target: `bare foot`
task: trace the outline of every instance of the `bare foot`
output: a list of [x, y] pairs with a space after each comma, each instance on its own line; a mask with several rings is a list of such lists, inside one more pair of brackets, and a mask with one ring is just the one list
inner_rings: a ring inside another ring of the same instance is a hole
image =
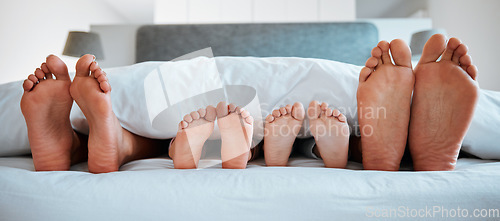
[[250, 158], [250, 148], [252, 143], [253, 127], [253, 117], [245, 110], [232, 104], [227, 105], [225, 102], [220, 102], [216, 108], [218, 126], [220, 130], [222, 142], [221, 149], [222, 167], [229, 169], [242, 169], [246, 168], [247, 163]]
[[320, 105], [318, 101], [313, 101], [309, 104], [308, 111], [308, 117], [310, 120], [310, 130], [315, 139], [317, 149], [327, 168], [345, 168], [348, 160], [349, 140], [349, 128], [345, 116], [335, 109], [328, 108], [328, 104], [324, 103]]
[[[49, 55], [46, 60], [46, 63], [42, 63], [41, 67], [36, 69], [34, 73], [28, 76], [23, 85], [24, 91], [21, 101], [21, 109], [27, 124], [28, 135], [35, 168], [38, 171], [46, 171], [69, 170], [71, 162], [71, 154], [74, 149], [72, 147], [78, 143], [78, 138], [71, 126], [69, 116], [73, 101], [69, 91], [71, 80], [68, 74], [68, 70], [64, 62], [54, 55]], [[52, 79], [54, 75], [56, 79]]]
[[183, 120], [179, 124], [179, 130], [169, 150], [169, 154], [174, 163], [174, 168], [179, 169], [196, 169], [200, 159], [203, 146], [214, 130], [214, 123], [216, 116], [216, 109], [212, 106], [208, 106], [206, 109], [204, 108], [192, 112], [184, 116]]
[[[381, 41], [372, 51], [372, 57], [367, 60], [366, 66], [361, 70], [359, 80], [360, 81], [357, 93], [358, 111], [358, 118], [360, 123], [363, 164], [364, 168], [370, 170], [379, 170], [394, 171], [399, 170], [399, 166], [403, 155], [407, 140], [410, 111], [411, 97], [414, 84], [414, 76], [411, 67], [411, 54], [409, 48], [402, 40], [396, 39], [389, 43], [385, 41]], [[395, 64], [392, 63], [389, 48], [392, 55]]]
[[[454, 170], [460, 149], [463, 140], [471, 122], [478, 97], [478, 86], [476, 81], [477, 69], [471, 62], [471, 58], [467, 53], [467, 47], [455, 38], [449, 39], [447, 47], [445, 36], [437, 34], [431, 37], [425, 45], [421, 59], [415, 69], [415, 87], [412, 104], [409, 137], [409, 144], [415, 170], [423, 171], [446, 170]], [[435, 61], [442, 55], [440, 62]]]
[[265, 125], [264, 148], [265, 161], [267, 166], [286, 166], [291, 153], [293, 144], [299, 132], [303, 122], [305, 113], [303, 105], [297, 101], [294, 105], [288, 105], [279, 109], [273, 110], [272, 114], [267, 116]]
[[132, 134], [121, 127], [119, 122], [112, 110], [110, 95], [111, 89], [107, 79], [106, 75], [94, 60], [94, 56], [90, 55], [83, 55], [76, 64], [76, 74], [70, 89], [71, 95], [75, 100], [84, 114], [89, 124], [88, 159], [88, 167], [90, 172], [99, 173], [117, 171], [132, 153]]

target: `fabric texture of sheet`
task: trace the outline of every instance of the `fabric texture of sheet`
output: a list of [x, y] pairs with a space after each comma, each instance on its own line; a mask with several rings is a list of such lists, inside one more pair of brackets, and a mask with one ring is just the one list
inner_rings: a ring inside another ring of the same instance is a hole
[[[192, 170], [174, 170], [172, 161], [165, 157], [133, 161], [121, 167], [121, 171], [107, 174], [90, 174], [85, 163], [72, 166], [73, 171], [57, 172], [33, 172], [33, 163], [30, 157], [0, 158], [0, 220], [206, 220], [385, 220], [384, 211], [404, 209], [405, 213], [392, 214], [391, 217], [422, 221], [422, 217], [413, 217], [412, 211], [429, 209], [468, 210], [469, 217], [463, 220], [497, 220], [498, 218], [473, 217], [474, 209], [500, 209], [500, 192], [497, 187], [500, 180], [500, 162], [469, 159], [459, 159], [456, 170], [451, 172], [416, 172], [406, 171], [396, 172], [362, 171], [359, 163], [348, 162], [348, 169], [325, 169], [320, 159], [292, 158], [288, 167], [264, 167], [263, 159], [251, 162], [246, 170], [221, 170], [219, 162], [201, 162], [216, 165], [208, 169]], [[435, 220], [449, 220], [449, 215], [437, 212], [423, 218]]]

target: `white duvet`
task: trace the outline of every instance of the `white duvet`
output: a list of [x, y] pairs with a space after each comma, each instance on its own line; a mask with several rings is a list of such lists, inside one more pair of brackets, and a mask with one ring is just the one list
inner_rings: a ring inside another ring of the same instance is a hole
[[[251, 112], [255, 119], [263, 118], [275, 108], [296, 102], [302, 102], [306, 107], [311, 100], [324, 101], [345, 113], [352, 130], [356, 132], [357, 119], [356, 106], [356, 93], [359, 71], [361, 67], [333, 61], [317, 59], [297, 58], [218, 57], [214, 59], [200, 58], [185, 61], [169, 62], [149, 62], [123, 67], [106, 69], [112, 89], [112, 98], [113, 108], [123, 127], [137, 134], [152, 138], [171, 138], [176, 135], [177, 125], [184, 115], [207, 104], [200, 103], [174, 111], [162, 124], [169, 127], [165, 130], [156, 130], [151, 123], [154, 116], [147, 104], [147, 100], [153, 98], [153, 104], [162, 100], [150, 95], [146, 96], [145, 87], [151, 89], [153, 95], [161, 95], [163, 91], [155, 89], [153, 85], [144, 81], [149, 75], [160, 67], [166, 79], [165, 84], [173, 86], [182, 85], [191, 90], [207, 85], [213, 88], [220, 86], [243, 85], [255, 89], [260, 110]], [[470, 129], [463, 143], [463, 150], [483, 159], [500, 159], [500, 149], [497, 145], [500, 141], [500, 92], [482, 90]], [[24, 120], [19, 109], [19, 104], [22, 93], [21, 81], [8, 84], [0, 85], [0, 122], [0, 139], [1, 143], [0, 156], [11, 156], [30, 153]], [[84, 116], [75, 103], [71, 115], [71, 120], [74, 128], [85, 133], [88, 129]], [[213, 80], [208, 81], [204, 75], [215, 61], [220, 77], [220, 84], [212, 84]], [[171, 90], [168, 95], [176, 98], [184, 92], [178, 90]], [[258, 142], [262, 134], [256, 131], [254, 141]], [[238, 99], [227, 96], [227, 101], [238, 103]], [[262, 127], [262, 121], [256, 120], [256, 130]], [[212, 100], [210, 104], [215, 105], [219, 100]], [[300, 136], [308, 137], [306, 131]]]

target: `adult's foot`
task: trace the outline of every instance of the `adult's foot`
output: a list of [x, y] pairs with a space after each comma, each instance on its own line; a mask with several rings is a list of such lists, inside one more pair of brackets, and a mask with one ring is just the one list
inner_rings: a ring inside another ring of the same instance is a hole
[[216, 112], [218, 124], [220, 130], [222, 142], [221, 149], [222, 167], [229, 169], [242, 169], [246, 168], [247, 163], [251, 156], [250, 154], [250, 150], [252, 142], [253, 128], [253, 118], [248, 111], [245, 110], [232, 104], [227, 105], [225, 102], [220, 102], [216, 108]]
[[200, 159], [204, 143], [205, 143], [212, 133], [214, 129], [214, 123], [216, 116], [216, 109], [212, 106], [208, 106], [207, 108], [203, 108], [185, 115], [183, 119], [179, 124], [179, 130], [169, 150], [169, 154], [174, 163], [174, 168], [179, 169], [196, 169]]
[[264, 147], [263, 145], [265, 160], [267, 166], [286, 166], [291, 153], [293, 144], [299, 132], [303, 122], [305, 113], [303, 105], [299, 102], [297, 102], [293, 105], [287, 105], [278, 109], [273, 110], [272, 114], [268, 115], [266, 118], [265, 126]]
[[133, 136], [130, 132], [122, 128], [112, 109], [110, 97], [111, 88], [106, 75], [94, 60], [96, 58], [92, 55], [84, 55], [78, 61], [76, 65], [76, 74], [70, 89], [71, 95], [74, 99], [84, 114], [88, 122], [89, 126], [88, 155], [88, 167], [90, 172], [96, 173], [100, 173], [117, 171], [121, 165], [127, 161], [132, 154]]
[[317, 149], [327, 168], [345, 168], [348, 160], [349, 140], [349, 129], [346, 118], [339, 110], [329, 108], [327, 103], [320, 104], [318, 101], [312, 101], [309, 105], [307, 113], [310, 123], [310, 130], [315, 140]]
[[[397, 39], [389, 43], [385, 41], [381, 41], [372, 51], [372, 57], [367, 60], [365, 67], [361, 70], [359, 80], [359, 85], [357, 93], [358, 115], [359, 124], [360, 124], [363, 165], [365, 169], [372, 170], [379, 170], [394, 171], [399, 170], [399, 167], [407, 141], [410, 112], [411, 97], [414, 84], [414, 77], [411, 66], [411, 55], [409, 47], [401, 40]], [[394, 61], [394, 65], [391, 60], [391, 54]]]
[[64, 62], [54, 55], [49, 55], [41, 66], [35, 70], [34, 74], [29, 75], [23, 84], [24, 92], [20, 104], [27, 126], [29, 140], [35, 168], [38, 171], [52, 171], [69, 170], [71, 162], [71, 154], [75, 149], [78, 142], [78, 137], [71, 127], [69, 116], [73, 101], [69, 91], [71, 80], [68, 74], [68, 70]]
[[[431, 37], [425, 45], [421, 59], [415, 69], [415, 83], [409, 133], [409, 144], [415, 171], [454, 170], [461, 145], [471, 122], [478, 97], [478, 85], [476, 81], [477, 69], [471, 62], [471, 58], [467, 53], [467, 47], [455, 38], [451, 38], [446, 46], [446, 37], [439, 34]], [[441, 61], [437, 60], [441, 55]]]

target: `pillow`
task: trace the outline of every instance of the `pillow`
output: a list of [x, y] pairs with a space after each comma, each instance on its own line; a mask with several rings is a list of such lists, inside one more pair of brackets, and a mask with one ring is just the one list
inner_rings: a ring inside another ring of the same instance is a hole
[[[176, 135], [177, 125], [184, 115], [197, 108], [207, 105], [207, 103], [188, 105], [176, 111], [174, 115], [162, 122], [170, 127], [160, 129], [152, 127], [152, 122], [161, 110], [150, 110], [147, 100], [162, 99], [162, 91], [154, 92], [155, 87], [145, 81], [151, 74], [161, 70], [162, 75], [166, 75], [170, 81], [185, 84], [205, 82], [200, 77], [206, 69], [201, 69], [215, 60], [222, 84], [226, 86], [226, 92], [230, 91], [227, 87], [234, 86], [252, 88], [256, 91], [242, 90], [236, 93], [239, 96], [228, 96], [228, 101], [247, 107], [252, 103], [238, 98], [247, 95], [258, 101], [259, 107], [251, 110], [252, 116], [263, 119], [275, 108], [296, 102], [302, 102], [306, 108], [311, 100], [325, 101], [345, 114], [352, 131], [356, 131], [357, 120], [356, 101], [356, 91], [358, 83], [358, 74], [361, 67], [334, 61], [302, 58], [265, 58], [243, 57], [218, 57], [214, 59], [201, 57], [185, 61], [167, 62], [147, 62], [124, 67], [105, 69], [112, 87], [111, 94], [113, 109], [124, 128], [139, 135], [151, 138], [166, 139]], [[481, 90], [481, 97], [471, 125], [463, 144], [463, 150], [484, 159], [500, 159], [500, 150], [497, 146], [500, 128], [500, 113], [492, 111], [500, 109], [500, 93], [496, 92]], [[0, 156], [10, 156], [30, 153], [24, 118], [20, 112], [19, 103], [23, 92], [21, 81], [0, 85], [0, 107], [2, 111], [0, 115], [1, 128], [0, 139], [1, 144]], [[74, 129], [87, 134], [88, 126], [84, 116], [77, 105], [73, 105], [70, 118]], [[300, 137], [310, 137], [306, 130], [302, 130]], [[256, 122], [256, 130], [263, 127], [262, 121]], [[212, 100], [207, 102], [214, 105], [220, 100]], [[196, 70], [198, 74], [185, 74]], [[307, 128], [307, 120], [304, 127]]]

